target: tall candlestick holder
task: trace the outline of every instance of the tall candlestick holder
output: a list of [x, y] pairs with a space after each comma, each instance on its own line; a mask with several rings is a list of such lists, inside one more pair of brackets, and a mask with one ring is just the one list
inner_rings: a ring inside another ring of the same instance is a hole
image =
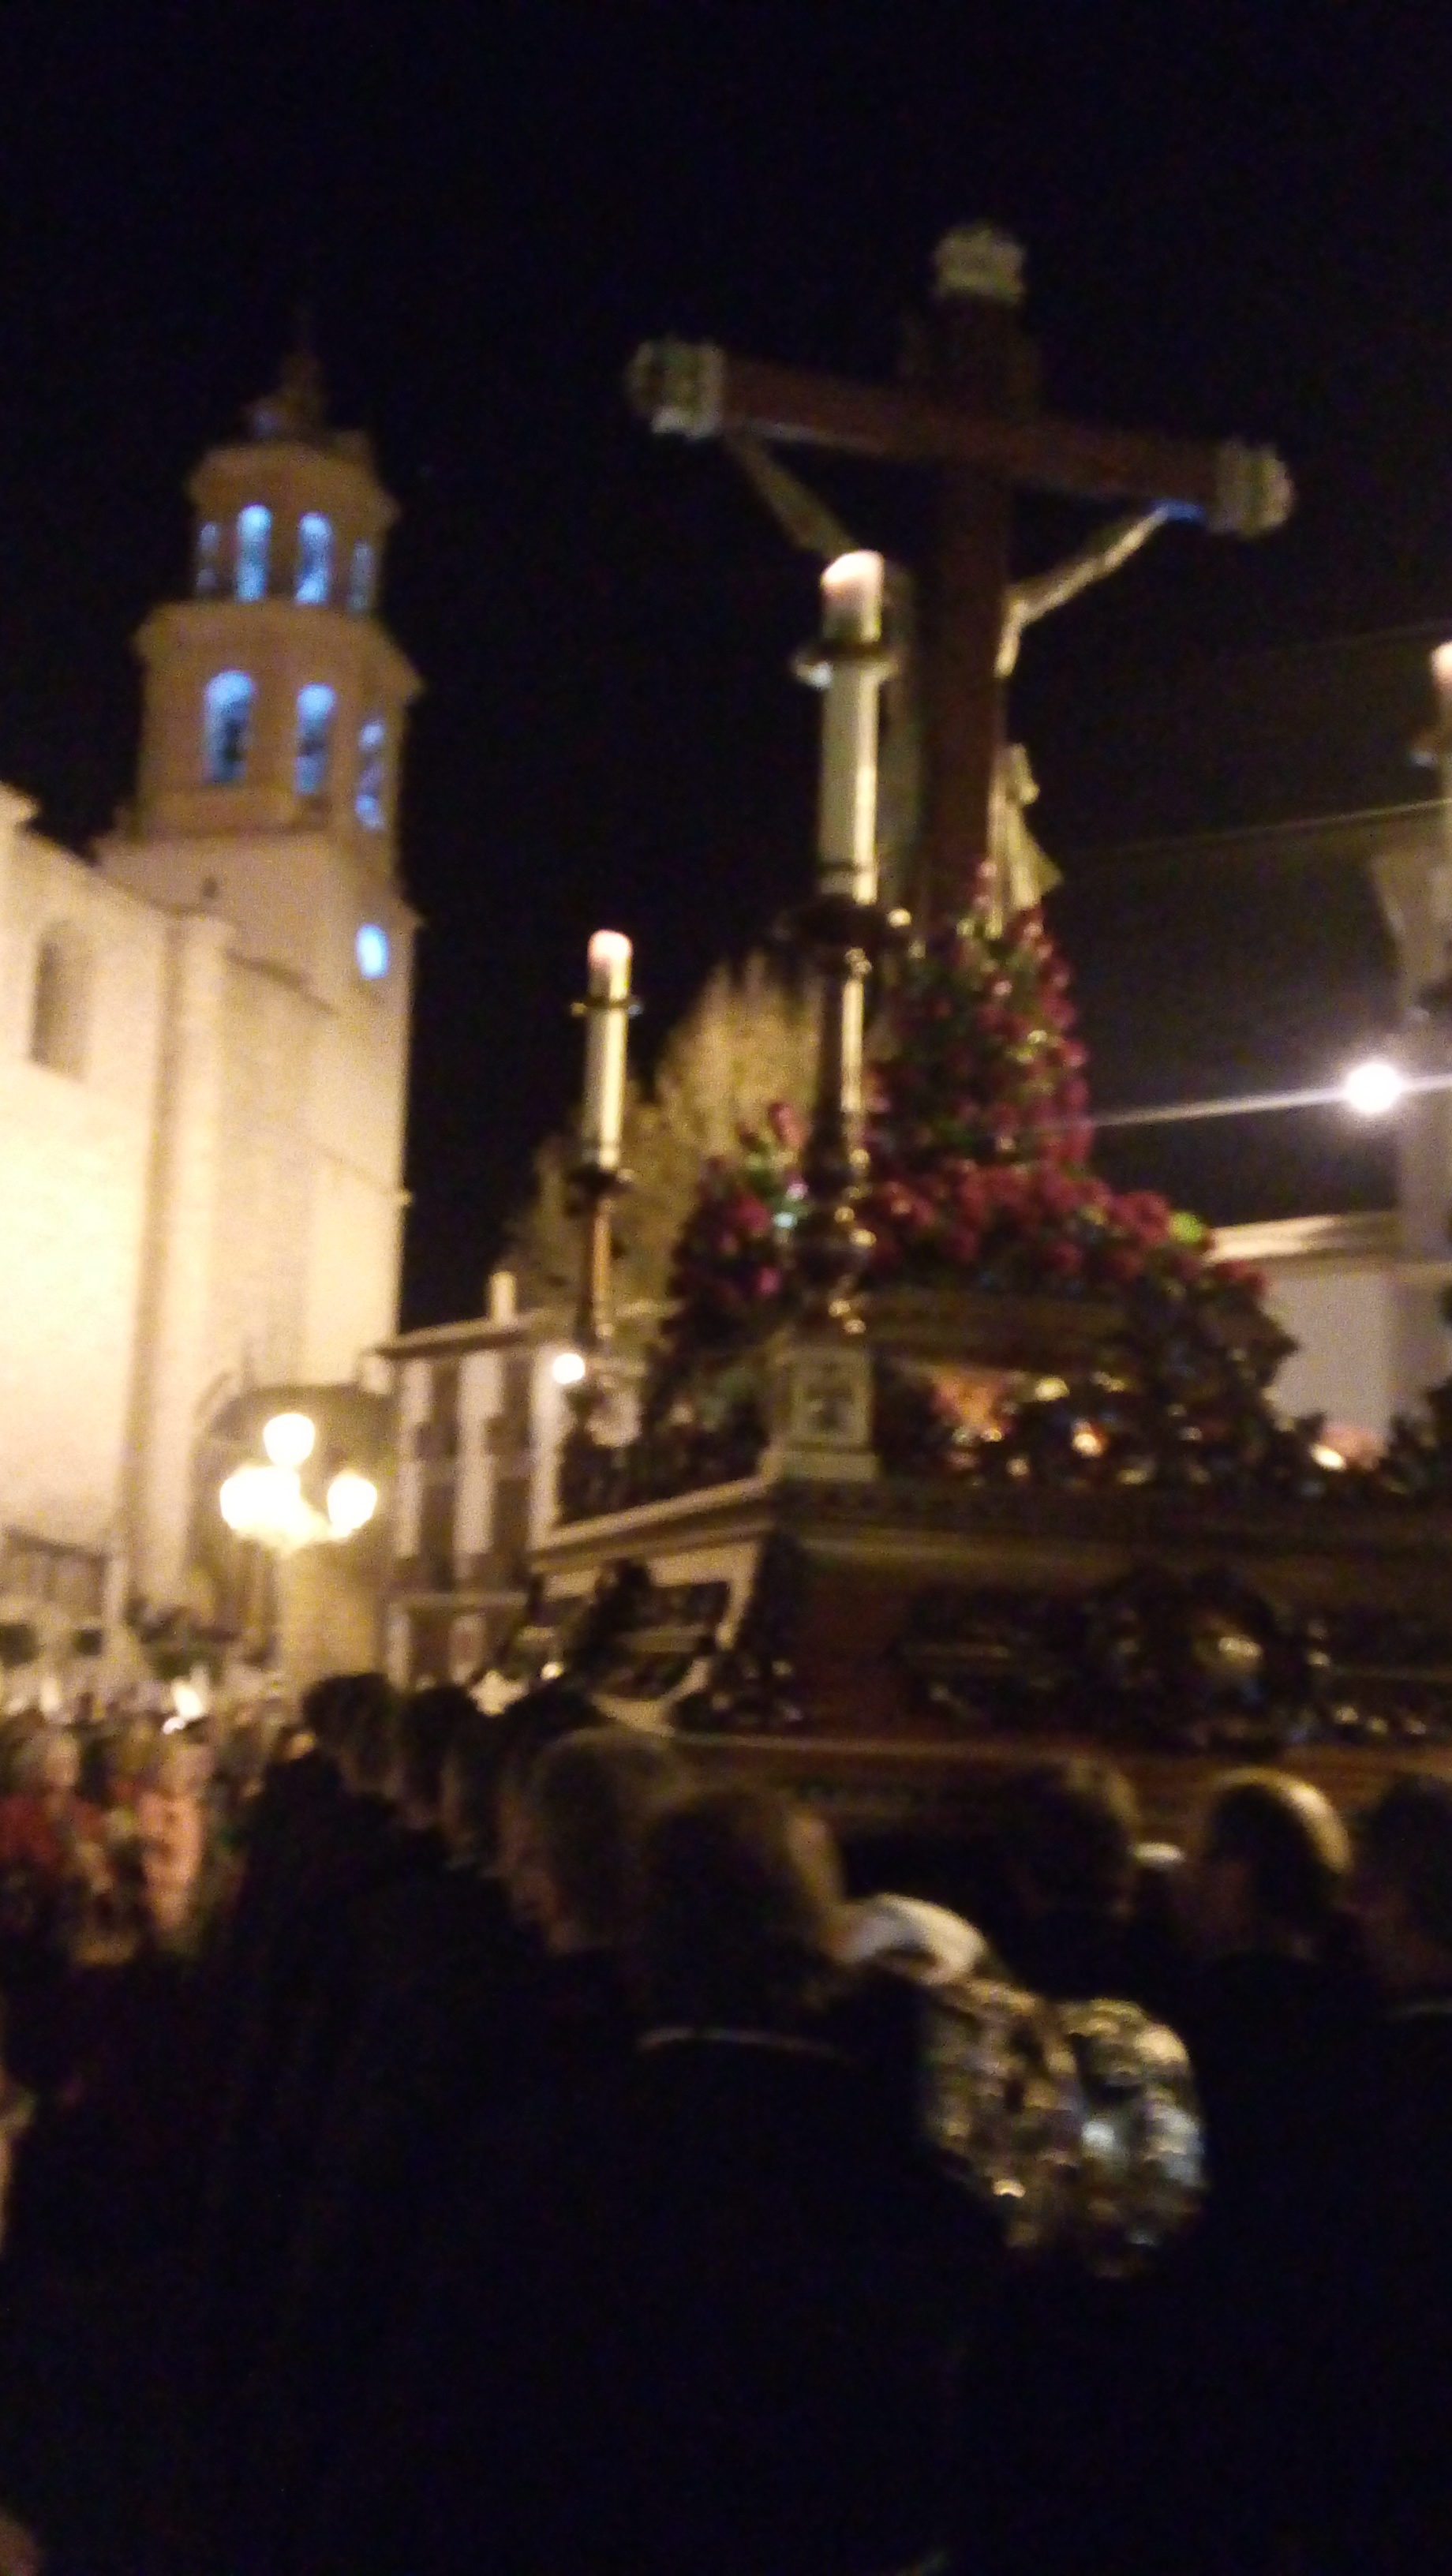
[[621, 1370], [614, 1362], [613, 1213], [616, 1200], [631, 1186], [631, 1175], [621, 1167], [582, 1159], [569, 1174], [572, 1200], [580, 1221], [580, 1263], [571, 1352], [565, 1355], [571, 1373], [561, 1381], [570, 1418], [557, 1461], [557, 1485], [560, 1504], [572, 1518], [586, 1517], [609, 1506], [615, 1449], [600, 1433], [615, 1411], [621, 1387]]
[[613, 1279], [615, 1201], [632, 1185], [622, 1160], [628, 1026], [639, 1007], [629, 996], [629, 944], [611, 934], [596, 934], [590, 949], [589, 990], [572, 1010], [587, 1023], [585, 1095], [582, 1118], [582, 1151], [570, 1175], [571, 1197], [580, 1221], [580, 1264], [573, 1327], [574, 1348], [556, 1365], [572, 1418], [559, 1461], [560, 1495], [575, 1514], [602, 1506], [613, 1452], [597, 1436], [602, 1417], [609, 1419], [619, 1391], [619, 1373], [610, 1363], [615, 1329]]
[[808, 1199], [793, 1232], [794, 1264], [801, 1287], [800, 1311], [803, 1324], [855, 1337], [863, 1328], [856, 1295], [875, 1240], [858, 1218], [858, 1204], [869, 1172], [863, 1142], [863, 1057], [868, 979], [881, 954], [896, 935], [896, 926], [877, 903], [825, 891], [789, 918], [788, 937], [816, 974], [819, 990], [818, 1038], [812, 1113], [801, 1165]]
[[822, 575], [822, 633], [794, 659], [797, 675], [823, 692], [818, 888], [787, 924], [789, 938], [818, 974], [820, 1003], [814, 1101], [802, 1168], [809, 1200], [795, 1230], [795, 1265], [802, 1288], [801, 1316], [805, 1325], [855, 1337], [863, 1329], [856, 1294], [873, 1242], [856, 1213], [868, 1166], [861, 1139], [867, 978], [893, 931], [877, 899], [876, 827], [878, 710], [881, 688], [896, 660], [881, 638], [885, 568], [881, 557], [862, 550], [839, 557]]
[[614, 1203], [631, 1185], [631, 1175], [622, 1169], [584, 1161], [571, 1172], [571, 1187], [581, 1218], [581, 1248], [580, 1271], [573, 1329], [576, 1347], [587, 1365], [582, 1385], [589, 1384], [593, 1362], [610, 1349], [614, 1336], [613, 1261]]
[[581, 1155], [570, 1176], [575, 1203], [582, 1214], [581, 1265], [575, 1320], [576, 1344], [587, 1365], [582, 1385], [589, 1382], [590, 1362], [613, 1341], [613, 1202], [631, 1183], [622, 1161], [629, 1023], [640, 1007], [630, 996], [630, 943], [618, 934], [600, 931], [590, 940], [588, 993], [571, 1007], [575, 1016], [587, 1022], [586, 1066]]

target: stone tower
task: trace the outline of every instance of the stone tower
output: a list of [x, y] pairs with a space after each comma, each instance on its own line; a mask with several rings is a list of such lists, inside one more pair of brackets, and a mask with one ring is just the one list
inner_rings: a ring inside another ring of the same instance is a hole
[[146, 681], [135, 807], [101, 853], [105, 874], [168, 916], [168, 994], [133, 1396], [131, 1547], [135, 1579], [151, 1598], [175, 1598], [184, 1574], [198, 1445], [220, 1406], [246, 1386], [340, 1384], [396, 1322], [413, 931], [397, 867], [395, 816], [403, 720], [418, 681], [375, 613], [383, 545], [395, 508], [377, 479], [365, 438], [326, 427], [315, 367], [306, 355], [289, 363], [280, 392], [252, 407], [247, 438], [207, 454], [189, 486], [196, 511], [191, 596], [157, 608], [137, 637]]

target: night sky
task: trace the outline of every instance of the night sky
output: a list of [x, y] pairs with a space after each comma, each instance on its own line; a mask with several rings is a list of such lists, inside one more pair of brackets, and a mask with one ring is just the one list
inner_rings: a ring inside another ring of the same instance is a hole
[[[619, 391], [631, 347], [668, 331], [849, 372], [890, 373], [903, 312], [924, 297], [932, 242], [952, 222], [991, 216], [1028, 244], [1030, 305], [1055, 407], [1125, 425], [1274, 440], [1295, 469], [1303, 503], [1290, 531], [1257, 547], [1174, 529], [1114, 583], [1029, 637], [1012, 709], [1042, 782], [1038, 835], [1071, 872], [1058, 906], [1106, 1102], [1324, 1080], [1387, 1009], [1386, 947], [1355, 869], [1313, 855], [1105, 854], [1163, 831], [1426, 792], [1402, 757], [1426, 645], [1452, 615], [1452, 24], [1424, 5], [1114, 5], [912, 6], [912, 0], [535, 0], [467, 6], [8, 3], [0, 19], [0, 776], [40, 798], [47, 828], [83, 847], [128, 790], [137, 714], [128, 638], [154, 600], [185, 587], [188, 470], [270, 382], [306, 298], [340, 423], [367, 426], [403, 512], [385, 586], [388, 619], [427, 682], [407, 762], [403, 841], [408, 885], [424, 916], [410, 1155], [409, 1321], [469, 1312], [536, 1143], [569, 1106], [579, 1034], [566, 1015], [589, 929], [606, 920], [635, 935], [651, 1046], [724, 951], [742, 951], [807, 880], [816, 710], [784, 665], [814, 621], [812, 568], [788, 550], [718, 453], [650, 439]], [[1333, 1118], [1116, 1149], [1115, 1172], [1196, 1192], [1213, 1217], [1268, 1215], [1384, 1197], [1385, 1168]], [[866, 540], [911, 548], [922, 509], [910, 478], [824, 465], [818, 479]], [[1084, 532], [1085, 516], [1040, 504], [1020, 514], [1020, 561], [1042, 564]], [[1304, 649], [1386, 629], [1397, 637], [1362, 658]]]

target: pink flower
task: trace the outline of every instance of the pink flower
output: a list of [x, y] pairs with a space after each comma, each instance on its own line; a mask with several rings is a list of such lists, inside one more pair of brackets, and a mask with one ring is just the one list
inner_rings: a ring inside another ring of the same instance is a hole
[[1044, 1174], [1039, 1183], [1038, 1194], [1043, 1206], [1051, 1216], [1065, 1217], [1075, 1211], [1080, 1204], [1082, 1191], [1063, 1171], [1051, 1170]]

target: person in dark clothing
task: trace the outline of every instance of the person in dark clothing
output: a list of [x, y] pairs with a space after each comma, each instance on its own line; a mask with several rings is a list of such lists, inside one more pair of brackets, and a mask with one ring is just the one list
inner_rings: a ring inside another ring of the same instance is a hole
[[[500, 1876], [446, 1862], [431, 1880], [387, 1891], [374, 1910], [375, 1972], [369, 2004], [333, 2087], [319, 2136], [314, 2185], [300, 2218], [254, 2403], [252, 2488], [265, 2502], [274, 2539], [268, 2564], [292, 2564], [287, 2523], [306, 2528], [312, 2494], [387, 2330], [421, 2239], [455, 2189], [471, 2135], [537, 2080], [541, 2061], [578, 2055], [602, 2012], [613, 2052], [622, 2045], [616, 1987], [603, 1938], [558, 1943], [578, 1958], [543, 1975], [511, 1913]], [[496, 1797], [505, 1760], [520, 1797], [589, 1703], [561, 1692], [486, 1723], [503, 1740], [489, 1745]], [[608, 1738], [616, 1771], [634, 1759], [653, 1773], [662, 1757], [659, 1745], [616, 1747], [617, 1729]], [[406, 1936], [389, 1962], [376, 1938], [379, 1921], [407, 1915]], [[430, 1799], [442, 1797], [446, 1749], [437, 1745], [426, 1776]], [[603, 1849], [610, 1847], [609, 1817], [596, 1820]], [[416, 1767], [413, 1791], [416, 1818], [422, 1785]]]
[[239, 2393], [250, 2384], [266, 2345], [314, 2162], [327, 2094], [349, 2034], [357, 1990], [357, 1908], [414, 1863], [385, 1796], [393, 1758], [394, 1696], [381, 1675], [346, 1676], [334, 1707], [332, 1753], [340, 1781], [336, 1797], [315, 1789], [289, 1816], [271, 1855], [270, 1885], [254, 1919], [253, 1945], [231, 1981], [235, 2016], [216, 2143], [210, 2162], [182, 2332], [189, 2363], [182, 2377], [191, 2469], [204, 2521], [230, 2513], [227, 2496], [247, 2489], [246, 2456], [235, 2457]]
[[[1128, 2277], [1100, 2277], [1070, 2252], [1053, 2249], [1007, 2268], [969, 2365], [964, 2393], [964, 2490], [958, 2512], [965, 2560], [977, 2576], [1019, 2576], [1030, 2568], [1071, 2576], [1159, 2576], [1181, 2544], [1181, 2467], [1170, 2459], [1177, 2378], [1165, 2365], [1176, 2346], [1178, 2253]], [[1130, 1782], [1106, 1762], [1075, 1759], [1029, 1766], [1006, 1781], [995, 1816], [1003, 1914], [987, 1926], [1012, 1974], [1030, 1991], [1060, 2001], [1141, 2000], [1144, 1960], [1134, 1915], [1139, 1870], [1137, 1805]]]
[[1334, 2253], [1337, 2207], [1328, 2145], [1340, 2122], [1361, 2019], [1361, 1992], [1335, 1957], [1340, 1903], [1350, 1865], [1349, 1837], [1328, 1801], [1307, 1783], [1279, 1773], [1248, 1771], [1221, 1780], [1207, 1805], [1188, 1863], [1183, 1905], [1196, 1959], [1185, 1980], [1177, 2018], [1200, 2088], [1210, 2195], [1185, 2282], [1187, 2514], [1195, 2533], [1196, 2564], [1218, 2576], [1247, 2576], [1279, 2566], [1312, 2511], [1320, 2470], [1315, 2441], [1326, 2369], [1325, 2292]]
[[453, 2105], [451, 2179], [440, 2172], [430, 2206], [415, 2214], [433, 2221], [406, 2299], [395, 2297], [374, 2348], [371, 2391], [352, 2374], [350, 2407], [334, 2410], [335, 2448], [326, 2472], [316, 2478], [277, 2564], [318, 2576], [427, 2576], [477, 2566], [483, 2533], [500, 2569], [532, 2566], [531, 2472], [545, 2463], [526, 2443], [520, 2371], [538, 2336], [573, 2353], [587, 2326], [550, 2306], [591, 2197], [578, 2187], [618, 2128], [617, 2107], [634, 2029], [619, 1962], [635, 1846], [646, 1815], [678, 1782], [676, 1759], [667, 1741], [618, 1727], [574, 1731], [541, 1748], [540, 1735], [567, 1712], [561, 1704], [514, 1713], [509, 1752], [514, 1890], [526, 1896], [541, 1948], [515, 1990], [520, 2009], [511, 2055], [496, 2053], [471, 2126]]
[[46, 2563], [61, 2576], [134, 2576], [143, 2563], [139, 2533], [154, 2417], [166, 2400], [178, 2277], [196, 2210], [195, 2106], [211, 2096], [214, 2064], [210, 1964], [203, 1950], [178, 1945], [175, 1919], [133, 1854], [119, 1858], [107, 1882], [93, 1881], [94, 1913], [76, 1920], [50, 1992], [49, 2058], [34, 2115], [17, 2154], [0, 2282], [0, 2485], [45, 2535]]
[[702, 1791], [660, 1816], [644, 1842], [637, 1957], [644, 2023], [630, 2108], [609, 2351], [629, 2562], [656, 2576], [852, 2575], [920, 2562], [944, 2537], [952, 2364], [973, 2319], [984, 2246], [975, 2211], [923, 2155], [907, 2104], [854, 2042], [853, 1978], [840, 1967], [841, 1879], [826, 1828], [769, 1791], [742, 1787]]
[[1348, 2576], [1443, 2576], [1452, 2555], [1452, 2170], [1452, 1782], [1409, 1775], [1390, 1786], [1356, 1829], [1352, 1904], [1381, 2007], [1342, 2109], [1341, 2131], [1352, 2138], [1336, 2320], [1340, 2343], [1326, 2451], [1327, 2528], [1312, 2564]]
[[246, 1819], [240, 1880], [233, 1901], [220, 1964], [229, 2015], [238, 2027], [246, 2022], [251, 2004], [250, 1983], [268, 1972], [277, 1914], [288, 1907], [309, 1869], [315, 1842], [327, 1833], [344, 1794], [337, 1755], [351, 1700], [352, 1676], [333, 1674], [314, 1684], [302, 1699], [302, 1728], [289, 1740], [286, 1756], [270, 1765]]
[[1006, 1899], [1004, 1921], [987, 1926], [1011, 1971], [1034, 1992], [1069, 2000], [1130, 1993], [1127, 1943], [1136, 1883], [1137, 1810], [1132, 1785], [1110, 1764], [1077, 1759], [1025, 1768], [1006, 1783], [995, 1816], [1000, 1876]]

